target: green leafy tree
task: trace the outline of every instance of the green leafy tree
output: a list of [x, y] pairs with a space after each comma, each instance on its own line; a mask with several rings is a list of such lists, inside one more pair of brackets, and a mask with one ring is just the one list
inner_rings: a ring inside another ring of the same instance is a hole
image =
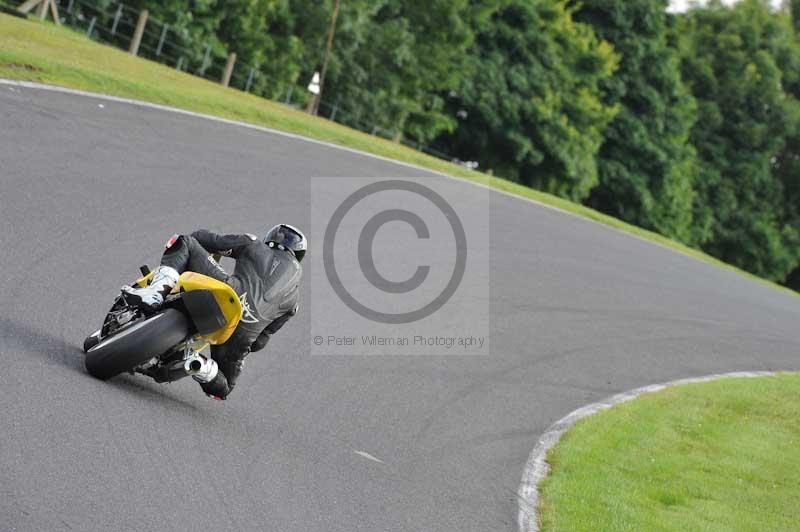
[[789, 0], [789, 8], [791, 19], [796, 35], [800, 36], [800, 0]]
[[797, 169], [786, 149], [800, 125], [800, 105], [785, 86], [797, 84], [799, 48], [786, 19], [770, 11], [767, 1], [744, 0], [731, 9], [717, 1], [711, 2], [707, 8], [692, 10], [681, 19], [678, 29], [682, 37], [683, 74], [698, 102], [698, 119], [690, 135], [700, 158], [700, 173], [696, 182], [695, 237], [710, 254], [769, 279], [783, 280], [796, 265], [800, 256], [800, 227], [797, 216]]
[[470, 62], [467, 75], [449, 102], [449, 109], [462, 118], [455, 133], [439, 139], [439, 146], [465, 160], [475, 160], [504, 177], [578, 201], [584, 199], [598, 182], [596, 157], [607, 124], [614, 116], [616, 108], [603, 102], [600, 85], [610, 78], [616, 66], [616, 57], [609, 43], [598, 40], [589, 26], [574, 22], [568, 2], [556, 0], [502, 0], [493, 4], [493, 9], [476, 20], [474, 44], [469, 52]]
[[222, 14], [216, 34], [226, 49], [237, 53], [237, 61], [242, 77], [249, 76], [249, 67], [253, 68], [259, 73], [254, 76], [251, 91], [273, 98], [277, 98], [285, 94], [289, 87], [295, 85], [302, 72], [303, 41], [293, 33], [296, 17], [288, 0], [229, 0], [218, 4]]
[[611, 43], [620, 57], [619, 67], [614, 76], [602, 84], [607, 104], [619, 105], [620, 111], [606, 129], [598, 157], [599, 181], [587, 201], [592, 207], [640, 226], [647, 228], [688, 243], [691, 237], [694, 174], [696, 170], [695, 153], [689, 141], [689, 134], [696, 117], [695, 101], [681, 80], [679, 55], [668, 43], [667, 0], [582, 0], [576, 19], [591, 25], [598, 37]]
[[[365, 130], [375, 125], [386, 135], [398, 138], [407, 135], [418, 141], [426, 141], [442, 131], [456, 126], [454, 119], [443, 112], [444, 105], [440, 94], [457, 86], [472, 36], [471, 29], [464, 19], [467, 14], [468, 0], [352, 0], [342, 3], [338, 18], [331, 61], [325, 82], [323, 100], [341, 110], [340, 118], [351, 125]], [[321, 22], [317, 14], [309, 14], [309, 24], [299, 24], [302, 39], [306, 44], [306, 74], [309, 79], [322, 63], [328, 16]], [[322, 112], [331, 112], [329, 107]]]
[[[774, 172], [779, 178], [783, 187], [785, 215], [793, 227], [800, 231], [800, 127], [796, 127], [789, 136], [783, 149], [776, 160], [774, 167]], [[791, 0], [790, 9], [782, 16], [789, 18], [784, 20], [785, 25], [792, 24], [795, 32], [795, 46], [781, 48], [778, 60], [784, 74], [783, 83], [784, 89], [792, 95], [796, 101], [800, 101], [800, 54], [797, 49], [800, 44], [800, 0]], [[800, 292], [800, 253], [798, 257], [793, 269], [783, 281], [786, 285]]]
[[[783, 190], [783, 216], [789, 226], [793, 228], [794, 246], [800, 246], [800, 239], [797, 235], [800, 231], [800, 131], [795, 131], [787, 141], [786, 145], [775, 162], [774, 171], [780, 180], [780, 184]], [[794, 254], [794, 263], [789, 272], [783, 280], [785, 284], [796, 291], [800, 291], [800, 252]]]

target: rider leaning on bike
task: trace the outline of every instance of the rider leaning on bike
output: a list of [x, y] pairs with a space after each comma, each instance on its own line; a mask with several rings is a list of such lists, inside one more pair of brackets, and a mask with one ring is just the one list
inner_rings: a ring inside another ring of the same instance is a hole
[[[274, 226], [261, 240], [252, 234], [222, 235], [199, 229], [190, 235], [175, 235], [169, 239], [159, 267], [154, 274], [149, 286], [142, 288], [123, 287], [126, 297], [133, 298], [133, 302], [157, 309], [178, 281], [181, 272], [193, 271], [228, 283], [239, 295], [243, 310], [240, 322], [230, 339], [221, 345], [211, 347], [211, 359], [206, 359], [200, 372], [192, 376], [200, 384], [206, 394], [216, 399], [225, 399], [232, 391], [241, 372], [244, 358], [251, 352], [263, 349], [272, 334], [278, 331], [297, 310], [302, 269], [300, 263], [307, 249], [307, 242], [303, 233], [291, 225], [282, 224]], [[211, 255], [217, 254], [234, 258], [236, 262], [234, 272], [230, 276]]]

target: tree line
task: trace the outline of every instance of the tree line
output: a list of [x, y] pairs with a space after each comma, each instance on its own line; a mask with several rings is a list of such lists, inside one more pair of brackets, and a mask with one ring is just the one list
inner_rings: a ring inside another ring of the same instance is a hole
[[[462, 160], [475, 160], [494, 174], [581, 203], [702, 250], [740, 268], [800, 290], [800, 0], [786, 0], [781, 10], [771, 10], [768, 0], [743, 0], [730, 8], [715, 0], [680, 14], [667, 13], [668, 0], [342, 0], [338, 16], [333, 49], [324, 88], [324, 99], [348, 110], [343, 120], [373, 123], [401, 138], [425, 142]], [[149, 9], [152, 16], [189, 35], [193, 43], [208, 43], [221, 52], [236, 51], [240, 60], [259, 69], [252, 90], [273, 99], [292, 85], [305, 85], [322, 63], [333, 0], [129, 0], [126, 5]]]

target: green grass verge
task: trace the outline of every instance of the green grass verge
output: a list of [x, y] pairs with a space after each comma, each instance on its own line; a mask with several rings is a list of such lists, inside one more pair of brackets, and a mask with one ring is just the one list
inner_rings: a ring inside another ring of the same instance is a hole
[[502, 179], [466, 169], [387, 140], [378, 138], [243, 92], [216, 84], [150, 61], [134, 57], [120, 50], [99, 44], [72, 30], [35, 20], [24, 20], [0, 13], [0, 77], [45, 83], [147, 101], [256, 124], [339, 144], [484, 184], [521, 197], [535, 200], [633, 234], [712, 264], [730, 269], [794, 294], [791, 290], [752, 275], [658, 234], [642, 229], [578, 204]]
[[682, 385], [640, 397], [579, 421], [547, 455], [553, 470], [542, 486], [541, 518], [543, 531], [701, 531], [800, 531], [800, 374], [783, 374], [773, 377], [725, 379], [706, 383]]

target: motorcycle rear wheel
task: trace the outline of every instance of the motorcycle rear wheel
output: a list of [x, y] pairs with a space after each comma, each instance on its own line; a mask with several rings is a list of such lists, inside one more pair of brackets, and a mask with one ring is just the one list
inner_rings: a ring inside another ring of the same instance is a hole
[[89, 350], [100, 342], [100, 335], [101, 331], [99, 330], [94, 333], [86, 338], [83, 345], [83, 352], [85, 353], [89, 351]]
[[85, 366], [89, 374], [101, 380], [105, 380], [131, 369], [155, 356], [159, 356], [185, 339], [189, 333], [189, 321], [179, 310], [168, 309], [162, 312], [132, 324], [115, 333], [88, 349], [85, 359]]

